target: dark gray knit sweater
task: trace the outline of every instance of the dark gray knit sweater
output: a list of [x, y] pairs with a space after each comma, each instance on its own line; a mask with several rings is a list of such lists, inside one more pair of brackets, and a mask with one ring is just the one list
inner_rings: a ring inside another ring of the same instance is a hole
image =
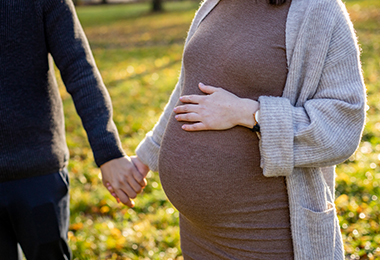
[[95, 160], [98, 166], [110, 160], [124, 155], [120, 143], [116, 128], [112, 120], [112, 108], [110, 98], [97, 69], [87, 41], [77, 17], [71, 0], [0, 0], [0, 182], [52, 173], [66, 166], [68, 159], [68, 151], [65, 140], [64, 124], [62, 104], [53, 71], [52, 60], [48, 58], [50, 53], [61, 73], [62, 78], [68, 91], [72, 95], [77, 111], [81, 118], [94, 154]]

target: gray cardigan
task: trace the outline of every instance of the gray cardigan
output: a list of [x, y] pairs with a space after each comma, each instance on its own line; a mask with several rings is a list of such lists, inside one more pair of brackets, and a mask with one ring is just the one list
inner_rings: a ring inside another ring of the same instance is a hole
[[[288, 71], [287, 81], [282, 97], [263, 96], [259, 98], [260, 110], [261, 142], [260, 140], [261, 166], [266, 177], [286, 176], [295, 259], [344, 259], [343, 243], [334, 203], [334, 191], [335, 165], [344, 161], [355, 152], [360, 140], [365, 120], [365, 88], [361, 72], [358, 47], [352, 24], [341, 0], [292, 0], [287, 20], [286, 31], [286, 39]], [[158, 171], [158, 159], [160, 144], [169, 118], [182, 90], [184, 70], [182, 66], [181, 75], [169, 101], [159, 121], [154, 128], [139, 145], [136, 151], [137, 155], [154, 171]], [[206, 0], [199, 9], [191, 25], [185, 45], [188, 43], [200, 23], [220, 0]]]

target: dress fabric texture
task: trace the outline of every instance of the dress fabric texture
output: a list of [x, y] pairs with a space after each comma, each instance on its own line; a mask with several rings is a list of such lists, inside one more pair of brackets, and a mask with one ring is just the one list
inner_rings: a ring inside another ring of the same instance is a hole
[[[267, 96], [259, 96], [261, 137], [259, 144], [261, 160], [260, 165], [266, 178], [285, 176], [288, 196], [294, 259], [344, 260], [343, 243], [334, 202], [334, 191], [335, 165], [348, 159], [358, 147], [364, 126], [365, 118], [365, 87], [361, 71], [360, 54], [353, 27], [346, 9], [341, 0], [292, 0], [286, 22], [286, 52], [288, 71], [285, 87], [281, 97]], [[168, 121], [183, 89], [186, 71], [182, 63], [181, 74], [168, 103], [158, 122], [153, 129], [139, 145], [136, 152], [140, 159], [154, 171], [158, 170], [160, 148]], [[185, 48], [210, 12], [217, 6], [219, 0], [205, 0], [196, 14], [189, 31], [185, 44]]]
[[[160, 150], [159, 171], [162, 184], [167, 196], [180, 213], [181, 248], [185, 259], [293, 259], [288, 199], [284, 177], [266, 178], [263, 174], [260, 164], [259, 142], [256, 134], [245, 127], [238, 126], [224, 131], [185, 132], [181, 129], [182, 123], [175, 120], [173, 112], [169, 120]], [[183, 60], [185, 71], [182, 95], [195, 94], [202, 94], [198, 87], [199, 82], [224, 88], [240, 97], [257, 100], [262, 95], [281, 96], [286, 80], [287, 70], [285, 44], [285, 23], [290, 3], [279, 7], [269, 6], [265, 0], [256, 1], [248, 0], [222, 0], [207, 16], [186, 47]]]

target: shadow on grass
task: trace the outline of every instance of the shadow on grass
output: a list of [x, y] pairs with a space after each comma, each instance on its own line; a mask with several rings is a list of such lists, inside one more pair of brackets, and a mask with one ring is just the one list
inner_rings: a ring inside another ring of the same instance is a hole
[[173, 60], [167, 64], [161, 67], [148, 70], [145, 71], [141, 73], [133, 75], [134, 76], [126, 76], [126, 77], [111, 81], [107, 82], [107, 88], [117, 87], [120, 84], [126, 81], [137, 80], [142, 80], [144, 77], [153, 73], [157, 73], [163, 70], [171, 67], [181, 61], [180, 59], [178, 60]]

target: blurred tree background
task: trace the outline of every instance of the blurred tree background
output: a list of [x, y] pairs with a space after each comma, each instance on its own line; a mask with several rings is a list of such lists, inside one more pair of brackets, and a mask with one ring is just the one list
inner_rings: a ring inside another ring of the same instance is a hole
[[[184, 39], [199, 2], [191, 1], [163, 2], [163, 12], [152, 13], [152, 1], [119, 5], [112, 4], [88, 6], [78, 6], [77, 11], [93, 51], [96, 61], [113, 101], [115, 122], [118, 128], [124, 148], [128, 154], [132, 155], [137, 145], [158, 119], [178, 78]], [[149, 173], [149, 183], [143, 194], [136, 199], [136, 208], [130, 209], [117, 203], [108, 193], [102, 185], [99, 172], [93, 161], [92, 153], [70, 97], [60, 81], [60, 90], [64, 105], [66, 120], [67, 140], [71, 155], [69, 166], [71, 185], [71, 222], [69, 234], [69, 240], [75, 260], [110, 259], [182, 259], [179, 241], [178, 213], [167, 200], [162, 190], [157, 173]], [[357, 31], [362, 50], [362, 60], [365, 80], [368, 90], [368, 118], [362, 142], [357, 152], [346, 162], [337, 167], [337, 181], [336, 204], [344, 240], [347, 259], [380, 259], [380, 213], [379, 209], [380, 191], [380, 104], [379, 99], [380, 83], [380, 0], [347, 0], [346, 4]]]
[[[73, 0], [74, 4], [78, 6], [79, 5], [85, 5], [104, 4], [117, 4], [136, 3], [146, 2], [150, 1], [151, 3], [151, 10], [154, 12], [158, 12], [163, 11], [163, 0]], [[175, 1], [177, 0], [173, 0]]]

